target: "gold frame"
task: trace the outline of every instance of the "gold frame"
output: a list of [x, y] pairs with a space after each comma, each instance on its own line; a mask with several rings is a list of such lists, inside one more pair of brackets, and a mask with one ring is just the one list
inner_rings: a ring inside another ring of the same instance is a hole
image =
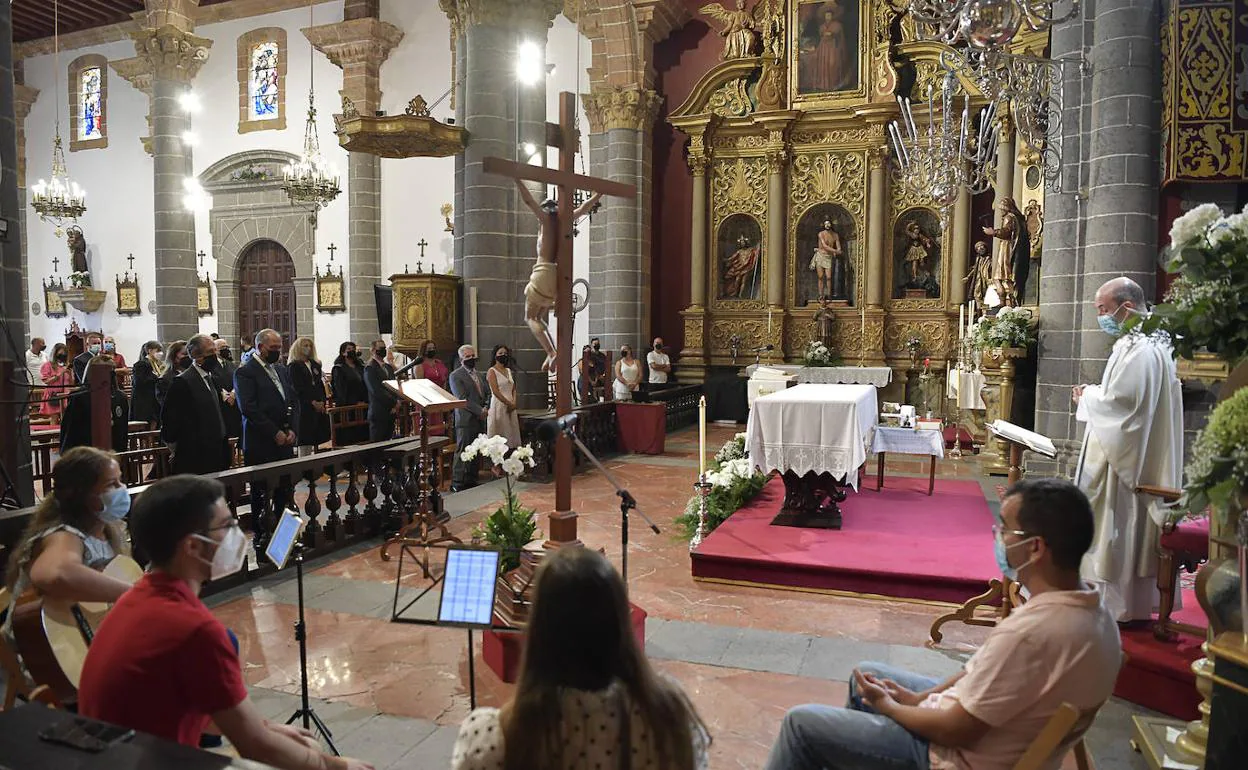
[[[330, 267], [326, 265], [325, 274], [317, 274], [316, 278], [317, 312], [330, 313], [342, 312], [346, 310], [345, 299], [345, 285], [341, 265], [337, 276], [332, 273]], [[326, 301], [326, 290], [336, 285], [338, 292], [338, 300], [336, 304]]]
[[55, 278], [50, 282], [46, 279], [43, 280], [44, 302], [44, 315], [50, 318], [61, 318], [67, 316], [67, 309], [59, 293], [64, 287], [63, 279]]
[[[142, 314], [140, 289], [137, 279], [137, 273], [132, 277], [129, 271], [126, 271], [124, 280], [121, 276], [115, 276], [117, 307], [118, 315], [133, 316]], [[125, 302], [123, 291], [133, 289], [133, 302]]]
[[214, 310], [212, 300], [212, 283], [210, 277], [206, 274], [202, 277], [197, 275], [197, 282], [196, 286], [197, 294], [197, 314], [201, 317], [214, 315]]
[[[871, 100], [871, 71], [870, 62], [873, 51], [871, 33], [874, 14], [871, 9], [883, 0], [805, 0], [790, 0], [788, 18], [788, 57], [790, 104], [794, 107], [807, 110], [834, 107], [844, 107]], [[800, 54], [798, 45], [800, 37], [799, 20], [801, 7], [818, 4], [822, 5], [831, 2], [842, 4], [854, 3], [857, 7], [858, 22], [857, 51], [857, 88], [849, 90], [803, 94], [799, 91], [800, 70]]]

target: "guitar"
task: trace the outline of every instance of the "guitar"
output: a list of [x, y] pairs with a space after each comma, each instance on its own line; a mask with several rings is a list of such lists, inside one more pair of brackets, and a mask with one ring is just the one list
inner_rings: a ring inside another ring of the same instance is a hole
[[[88, 648], [95, 633], [111, 605], [103, 602], [66, 602], [43, 598], [39, 598], [18, 604], [13, 611], [13, 633], [19, 654], [36, 685], [47, 685], [62, 702], [74, 699]], [[133, 585], [142, 576], [143, 570], [134, 560], [119, 554], [113, 558], [101, 573]]]

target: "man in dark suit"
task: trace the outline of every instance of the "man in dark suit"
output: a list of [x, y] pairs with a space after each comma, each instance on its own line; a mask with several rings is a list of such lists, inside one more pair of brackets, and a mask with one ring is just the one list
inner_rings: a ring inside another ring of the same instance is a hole
[[223, 391], [225, 398], [223, 410], [227, 434], [229, 438], [241, 438], [241, 415], [238, 409], [236, 395], [234, 391], [234, 375], [238, 367], [234, 362], [232, 353], [226, 340], [217, 338], [215, 342], [218, 366], [209, 369], [219, 388]]
[[193, 363], [171, 382], [161, 416], [161, 438], [172, 450], [171, 473], [177, 473], [201, 474], [219, 472], [229, 467], [230, 455], [223, 412], [224, 400], [223, 393], [211, 371], [216, 363], [216, 349], [209, 335], [197, 334], [188, 341], [186, 349]]
[[465, 407], [454, 410], [456, 451], [453, 463], [451, 492], [458, 491], [476, 486], [479, 462], [478, 458], [465, 463], [459, 455], [485, 428], [486, 405], [490, 391], [482, 376], [476, 371], [477, 355], [474, 346], [462, 345], [457, 353], [462, 364], [449, 375], [449, 387], [456, 399], [467, 401]]
[[371, 359], [364, 369], [363, 377], [368, 395], [368, 414], [370, 442], [388, 440], [394, 436], [394, 422], [398, 399], [394, 393], [385, 388], [382, 382], [395, 378], [395, 368], [385, 360], [387, 350], [385, 340], [376, 340], [371, 344], [372, 352]]
[[103, 340], [101, 335], [93, 332], [86, 335], [86, 349], [73, 360], [72, 367], [76, 381], [81, 384], [85, 382], [85, 370], [93, 358], [101, 353]]
[[293, 458], [297, 439], [293, 427], [297, 422], [297, 402], [293, 385], [286, 367], [279, 363], [282, 351], [282, 339], [275, 330], [265, 329], [256, 334], [255, 353], [246, 364], [237, 369], [234, 379], [237, 402], [242, 415], [244, 460], [247, 466]]

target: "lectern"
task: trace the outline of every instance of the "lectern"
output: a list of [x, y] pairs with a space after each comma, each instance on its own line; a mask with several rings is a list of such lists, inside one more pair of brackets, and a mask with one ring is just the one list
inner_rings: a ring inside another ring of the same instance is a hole
[[[428, 379], [410, 379], [406, 380], [387, 380], [382, 384], [418, 414], [420, 447], [418, 476], [420, 504], [411, 521], [405, 525], [381, 547], [381, 558], [386, 561], [390, 560], [389, 548], [397, 543], [400, 547], [415, 546], [421, 548], [442, 543], [462, 543], [460, 539], [452, 535], [445, 525], [446, 521], [439, 518], [436, 510], [430, 508], [430, 476], [433, 467], [428, 444], [428, 415], [447, 412], [465, 406], [466, 402], [457, 398]], [[427, 554], [418, 559], [426, 578], [430, 576]]]

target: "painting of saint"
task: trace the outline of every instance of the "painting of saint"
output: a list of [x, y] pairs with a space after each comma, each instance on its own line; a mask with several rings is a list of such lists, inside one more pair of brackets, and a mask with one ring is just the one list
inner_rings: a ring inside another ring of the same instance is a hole
[[830, 93], [856, 89], [858, 85], [858, 55], [859, 29], [858, 6], [856, 0], [821, 0], [800, 4], [798, 11], [798, 91], [802, 94]]
[[731, 215], [720, 225], [717, 242], [717, 251], [720, 256], [718, 275], [718, 298], [730, 300], [756, 300], [760, 298], [762, 285], [762, 235], [760, 226], [754, 218], [744, 214]]
[[857, 244], [852, 217], [840, 206], [830, 203], [821, 203], [806, 211], [799, 220], [795, 234], [798, 265], [797, 278], [796, 302], [800, 305], [813, 305], [824, 299], [852, 306], [854, 295], [853, 267]]

